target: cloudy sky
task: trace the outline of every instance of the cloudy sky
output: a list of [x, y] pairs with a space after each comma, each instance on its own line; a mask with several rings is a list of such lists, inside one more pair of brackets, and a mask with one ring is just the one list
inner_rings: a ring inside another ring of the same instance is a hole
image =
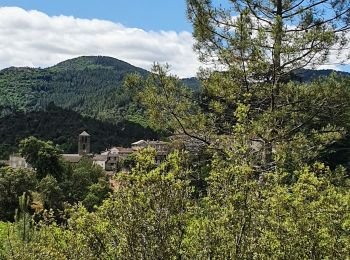
[[[171, 65], [172, 72], [182, 77], [194, 76], [200, 65], [195, 54], [192, 49], [193, 41], [191, 34], [192, 28], [186, 18], [185, 9], [185, 0], [0, 0], [0, 69], [11, 66], [47, 67], [67, 59], [85, 55], [103, 55], [117, 58], [146, 69], [150, 68], [154, 62], [167, 63]], [[335, 66], [331, 64], [321, 67], [349, 71], [350, 66]], [[331, 62], [336, 61], [338, 57], [332, 57]]]
[[28, 0], [24, 1], [0, 1], [0, 68], [16, 66], [47, 67], [67, 59], [83, 55], [102, 55], [111, 56], [128, 62], [134, 65], [147, 69], [151, 67], [154, 62], [166, 63], [170, 64], [172, 72], [182, 77], [194, 76], [199, 66], [196, 56], [192, 49], [193, 43], [190, 24], [186, 21], [185, 6], [185, 1], [179, 0], [175, 1], [141, 0], [103, 0], [97, 1], [93, 0], [55, 1]]

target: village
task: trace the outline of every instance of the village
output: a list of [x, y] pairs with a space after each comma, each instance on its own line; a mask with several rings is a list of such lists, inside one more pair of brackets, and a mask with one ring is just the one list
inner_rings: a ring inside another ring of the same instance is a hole
[[[164, 160], [171, 150], [169, 141], [167, 142], [156, 140], [140, 140], [135, 142], [131, 144], [131, 147], [120, 147], [114, 146], [110, 148], [106, 148], [106, 150], [99, 153], [95, 154], [91, 152], [91, 135], [84, 130], [78, 137], [78, 153], [74, 154], [62, 154], [62, 158], [66, 161], [72, 163], [78, 163], [83, 157], [87, 157], [92, 159], [93, 163], [100, 166], [107, 172], [114, 172], [120, 168], [121, 163], [131, 155], [144, 148], [149, 147], [153, 148], [156, 152], [155, 163], [158, 164]], [[28, 164], [24, 158], [18, 154], [13, 154], [9, 156], [9, 160], [4, 162], [9, 166], [13, 168], [32, 168], [30, 164]]]

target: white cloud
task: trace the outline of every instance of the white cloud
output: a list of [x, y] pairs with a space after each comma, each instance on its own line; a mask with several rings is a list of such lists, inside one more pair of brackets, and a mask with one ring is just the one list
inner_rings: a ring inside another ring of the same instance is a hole
[[50, 16], [38, 11], [29, 11], [16, 7], [0, 7], [0, 68], [15, 66], [48, 67], [67, 59], [84, 55], [100, 55], [111, 56], [149, 70], [154, 62], [167, 63], [171, 65], [172, 72], [182, 77], [195, 76], [200, 65], [192, 48], [194, 41], [190, 32], [159, 31], [161, 32], [146, 31], [135, 28], [128, 28], [122, 25], [108, 21], [95, 19], [90, 20], [64, 16]]
[[[200, 64], [192, 48], [194, 40], [190, 32], [161, 31], [157, 32], [144, 30], [136, 28], [128, 28], [120, 24], [105, 20], [91, 19], [82, 19], [69, 16], [49, 16], [44, 13], [33, 10], [29, 11], [16, 7], [0, 7], [0, 69], [11, 66], [49, 67], [67, 59], [85, 55], [101, 55], [114, 57], [149, 70], [154, 62], [167, 63], [171, 65], [171, 73], [184, 77], [195, 76]], [[339, 66], [340, 57], [346, 58], [346, 54], [338, 55], [332, 53], [328, 64], [317, 67], [323, 69], [327, 68], [350, 71], [349, 67]]]

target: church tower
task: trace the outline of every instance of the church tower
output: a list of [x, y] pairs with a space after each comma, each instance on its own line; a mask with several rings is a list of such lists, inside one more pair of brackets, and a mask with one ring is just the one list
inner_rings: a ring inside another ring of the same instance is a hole
[[78, 147], [78, 154], [81, 155], [85, 155], [90, 153], [90, 136], [87, 132], [83, 131], [79, 136]]

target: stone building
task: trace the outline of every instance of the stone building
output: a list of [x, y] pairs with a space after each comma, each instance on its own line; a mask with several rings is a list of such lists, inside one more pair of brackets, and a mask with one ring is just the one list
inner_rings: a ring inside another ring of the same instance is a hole
[[13, 168], [25, 168], [32, 169], [31, 165], [28, 164], [24, 158], [17, 154], [12, 154], [14, 155], [10, 155], [8, 162], [8, 165]]
[[141, 140], [131, 144], [133, 150], [136, 151], [143, 149], [147, 147], [150, 147], [156, 150], [156, 163], [159, 163], [165, 160], [166, 156], [168, 155], [170, 151], [170, 147], [169, 143], [162, 141], [157, 141], [159, 140], [154, 141], [146, 140], [148, 141], [142, 140]]
[[94, 155], [94, 157], [92, 159], [94, 164], [99, 165], [101, 168], [106, 169], [106, 165], [107, 159], [108, 158], [107, 155], [101, 154], [96, 154], [98, 155]]
[[90, 154], [90, 135], [85, 131], [84, 131], [79, 135], [78, 146], [78, 154], [81, 155], [85, 155]]
[[[101, 166], [104, 170], [112, 172], [121, 168], [121, 163], [130, 155], [138, 151], [147, 147], [153, 147], [156, 151], [156, 164], [164, 161], [170, 150], [170, 146], [168, 142], [158, 141], [140, 140], [131, 144], [131, 147], [127, 148], [123, 147], [113, 147], [104, 151], [99, 154], [92, 155], [91, 150], [91, 136], [84, 130], [78, 137], [78, 153], [74, 154], [61, 154], [62, 158], [66, 161], [72, 163], [78, 163], [84, 156], [88, 156], [92, 159], [94, 164]], [[25, 160], [25, 159], [18, 155], [11, 155], [8, 161], [9, 166], [16, 168], [32, 168]]]
[[123, 161], [125, 159], [130, 155], [138, 151], [147, 147], [153, 147], [156, 151], [156, 163], [160, 163], [160, 162], [164, 161], [170, 149], [169, 143], [161, 141], [151, 141], [139, 140], [139, 141], [132, 143], [130, 148], [118, 147], [113, 147], [105, 151], [100, 153], [101, 154], [94, 155], [93, 159], [94, 163], [101, 166], [107, 171], [114, 171], [120, 169]]
[[125, 159], [131, 154], [136, 151], [131, 148], [117, 147], [112, 147], [112, 148], [94, 156], [93, 159], [94, 163], [101, 166], [102, 167], [107, 171], [113, 171], [117, 169], [120, 165], [121, 161]]
[[85, 131], [83, 131], [78, 137], [78, 153], [76, 154], [62, 154], [63, 159], [69, 162], [73, 163], [77, 163], [81, 160], [83, 156], [93, 156], [90, 154], [91, 146], [91, 136]]

